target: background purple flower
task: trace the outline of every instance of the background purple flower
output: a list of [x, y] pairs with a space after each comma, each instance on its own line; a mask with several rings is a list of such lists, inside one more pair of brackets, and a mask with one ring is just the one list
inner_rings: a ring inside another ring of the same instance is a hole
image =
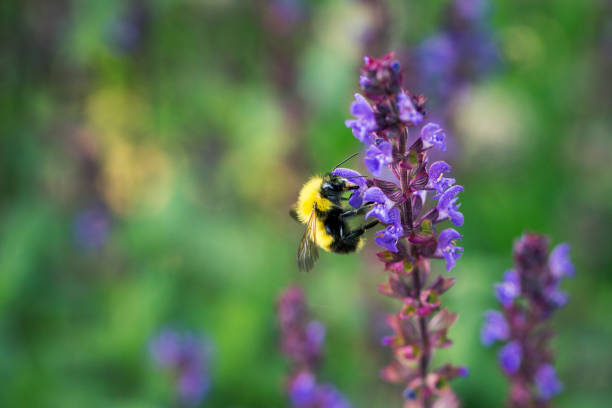
[[573, 277], [575, 274], [575, 269], [569, 257], [569, 252], [570, 248], [569, 244], [565, 243], [561, 243], [554, 248], [551, 253], [549, 259], [549, 265], [552, 275], [557, 278], [568, 277]]
[[485, 322], [481, 330], [481, 342], [486, 346], [492, 345], [495, 341], [506, 340], [510, 334], [509, 326], [505, 318], [501, 312], [490, 310], [485, 313]]
[[74, 233], [75, 239], [78, 245], [88, 250], [93, 250], [102, 248], [107, 241], [110, 230], [111, 222], [109, 214], [106, 210], [100, 207], [93, 207], [79, 212], [76, 216], [74, 222]]
[[289, 360], [291, 365], [287, 388], [287, 394], [293, 408], [351, 408], [348, 403], [336, 388], [328, 384], [318, 384], [315, 373], [321, 360], [323, 343], [325, 338], [325, 326], [316, 320], [312, 320], [306, 305], [303, 291], [299, 287], [295, 286], [286, 289], [282, 292], [278, 302], [278, 316], [280, 324], [282, 350]]
[[150, 353], [154, 361], [161, 366], [172, 371], [175, 375], [175, 385], [178, 398], [185, 404], [191, 406], [198, 405], [204, 398], [209, 388], [210, 381], [208, 371], [209, 349], [208, 343], [189, 332], [181, 333], [171, 329], [165, 329], [152, 339], [149, 346]]
[[494, 285], [495, 293], [498, 300], [505, 306], [510, 306], [515, 298], [520, 295], [520, 278], [518, 274], [515, 270], [508, 270], [504, 275], [503, 282]]
[[551, 364], [544, 364], [538, 368], [537, 372], [536, 372], [534, 381], [538, 389], [539, 397], [544, 400], [548, 400], [554, 396], [558, 394], [563, 390], [563, 386], [556, 376], [556, 372], [554, 368]]
[[504, 274], [503, 281], [494, 285], [495, 294], [504, 312], [488, 311], [482, 329], [482, 342], [487, 346], [498, 340], [509, 342], [500, 349], [498, 356], [500, 365], [511, 384], [510, 405], [514, 407], [549, 406], [541, 404], [542, 400], [547, 400], [561, 391], [562, 387], [553, 368], [554, 355], [550, 347], [552, 332], [548, 327], [548, 321], [553, 313], [567, 302], [567, 296], [559, 287], [563, 276], [573, 276], [575, 272], [569, 257], [569, 246], [561, 243], [548, 255], [549, 243], [545, 236], [525, 233], [515, 242], [514, 251], [515, 267]]
[[507, 344], [501, 348], [498, 354], [499, 361], [501, 366], [508, 375], [513, 374], [517, 372], [520, 366], [522, 358], [522, 349], [520, 343], [516, 341], [514, 341]]

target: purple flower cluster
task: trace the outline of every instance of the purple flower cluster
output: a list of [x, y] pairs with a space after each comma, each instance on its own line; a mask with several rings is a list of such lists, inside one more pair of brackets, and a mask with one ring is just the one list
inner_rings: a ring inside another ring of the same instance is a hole
[[108, 239], [111, 225], [111, 220], [108, 211], [98, 205], [81, 211], [76, 216], [74, 222], [74, 235], [76, 243], [81, 247], [87, 250], [97, 250], [103, 248]]
[[495, 66], [499, 59], [499, 52], [488, 23], [489, 0], [453, 0], [449, 4], [445, 14], [445, 20], [442, 29], [428, 37], [423, 42], [416, 50], [413, 57], [418, 66], [417, 71], [422, 74], [419, 83], [422, 89], [426, 90], [441, 105], [452, 99], [452, 95], [477, 79], [481, 78]]
[[498, 341], [507, 342], [500, 350], [498, 354], [500, 366], [511, 382], [510, 406], [515, 407], [525, 407], [540, 406], [562, 390], [562, 384], [557, 378], [553, 364], [553, 356], [548, 344], [553, 334], [546, 324], [555, 310], [564, 305], [568, 297], [559, 287], [563, 277], [574, 277], [575, 269], [569, 257], [569, 245], [564, 243], [557, 246], [548, 254], [549, 243], [546, 237], [533, 234], [524, 234], [514, 245], [515, 268], [506, 272], [503, 277], [503, 281], [494, 285], [495, 294], [503, 311], [487, 311], [481, 333], [481, 340], [484, 345], [489, 346]]
[[[458, 316], [441, 307], [440, 296], [453, 285], [454, 279], [439, 277], [430, 280], [430, 259], [444, 259], [447, 271], [453, 268], [464, 250], [455, 243], [462, 237], [453, 227], [438, 231], [438, 223], [448, 220], [456, 226], [463, 226], [464, 216], [459, 210], [458, 195], [464, 188], [455, 184], [455, 179], [448, 177], [451, 167], [447, 162], [439, 161], [430, 164], [429, 155], [431, 149], [446, 150], [445, 131], [436, 123], [425, 123], [424, 96], [412, 96], [401, 87], [402, 77], [399, 64], [390, 53], [380, 59], [366, 57], [361, 73], [360, 84], [364, 96], [356, 94], [350, 110], [354, 118], [345, 122], [365, 148], [364, 165], [374, 177], [364, 177], [353, 170], [337, 169], [333, 172], [358, 184], [359, 188], [353, 192], [349, 202], [355, 208], [366, 206], [366, 218], [376, 218], [384, 227], [376, 233], [375, 242], [385, 250], [377, 255], [385, 263], [385, 269], [391, 272], [388, 282], [379, 288], [383, 294], [402, 300], [404, 306], [400, 313], [389, 317], [388, 322], [395, 334], [384, 339], [382, 343], [394, 349], [395, 361], [382, 372], [388, 381], [403, 383], [406, 387], [407, 406], [430, 407], [436, 398], [451, 407], [457, 406], [448, 380], [468, 373], [464, 368], [446, 365], [431, 371], [428, 366], [434, 349], [450, 346], [451, 342], [447, 337], [447, 331]], [[434, 201], [425, 210], [429, 193]]]
[[166, 328], [151, 340], [149, 347], [153, 360], [160, 366], [170, 370], [174, 374], [177, 396], [181, 403], [188, 406], [199, 405], [206, 395], [210, 384], [208, 369], [209, 353], [210, 345], [190, 332], [182, 333]]
[[278, 304], [278, 315], [281, 332], [281, 345], [283, 352], [291, 362], [292, 368], [288, 383], [288, 393], [292, 408], [350, 408], [350, 405], [336, 388], [329, 384], [318, 384], [315, 375], [316, 368], [320, 362], [325, 335], [325, 328], [319, 321], [311, 320], [306, 305], [303, 292], [299, 287], [289, 287], [282, 292]]

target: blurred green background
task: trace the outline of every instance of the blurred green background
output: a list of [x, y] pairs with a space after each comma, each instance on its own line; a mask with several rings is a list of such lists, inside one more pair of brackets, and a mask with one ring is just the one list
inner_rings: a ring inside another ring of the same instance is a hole
[[[344, 125], [363, 55], [379, 56], [394, 49], [404, 64], [423, 40], [442, 29], [447, 1], [267, 1], [211, 0], [89, 1], [7, 0], [0, 8], [0, 253], [0, 407], [143, 407], [172, 405], [171, 379], [150, 361], [148, 340], [166, 326], [200, 333], [212, 342], [211, 389], [202, 407], [288, 407], [283, 385], [288, 366], [279, 352], [275, 305], [278, 293], [291, 282], [304, 286], [315, 317], [327, 325], [326, 358], [320, 377], [335, 384], [357, 408], [401, 406], [401, 389], [381, 383], [377, 372], [391, 357], [379, 344], [382, 315], [399, 307], [377, 294], [376, 285], [385, 279], [371, 243], [359, 256], [322, 255], [312, 274], [298, 274], [294, 254], [303, 229], [286, 215], [302, 183], [311, 173], [324, 172], [360, 147]], [[491, 286], [510, 265], [512, 241], [525, 230], [546, 233], [553, 243], [570, 242], [578, 274], [564, 285], [572, 301], [554, 317], [559, 375], [566, 389], [555, 401], [558, 407], [605, 407], [612, 396], [612, 287], [610, 237], [612, 226], [612, 82], [612, 6], [606, 0], [502, 0], [493, 2], [486, 23], [499, 49], [499, 63], [489, 73], [471, 79], [467, 91], [453, 96], [446, 121], [453, 146], [448, 157], [463, 193], [465, 254], [451, 274], [458, 283], [443, 299], [461, 317], [450, 333], [456, 344], [435, 357], [470, 367], [470, 376], [453, 383], [465, 407], [501, 407], [507, 388], [496, 363], [496, 350], [481, 347], [478, 332], [484, 310], [496, 306]], [[434, 115], [444, 102], [433, 98], [427, 109]]]

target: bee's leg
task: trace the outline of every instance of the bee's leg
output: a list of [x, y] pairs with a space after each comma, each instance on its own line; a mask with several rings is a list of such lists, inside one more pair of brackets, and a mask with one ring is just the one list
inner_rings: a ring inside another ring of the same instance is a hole
[[363, 215], [366, 211], [370, 210], [374, 204], [373, 203], [370, 203], [363, 205], [357, 209], [351, 210], [345, 212], [340, 215], [341, 218], [347, 218], [359, 215]]
[[348, 234], [346, 236], [342, 236], [343, 241], [344, 240], [350, 240], [358, 237], [364, 234], [366, 230], [367, 230], [377, 225], [379, 222], [377, 219], [366, 224], [359, 228], [352, 231]]

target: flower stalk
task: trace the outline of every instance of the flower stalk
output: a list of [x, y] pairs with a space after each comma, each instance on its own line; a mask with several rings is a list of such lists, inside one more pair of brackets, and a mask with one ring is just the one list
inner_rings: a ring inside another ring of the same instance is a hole
[[553, 353], [550, 348], [550, 341], [553, 335], [548, 323], [554, 312], [567, 303], [568, 296], [558, 288], [564, 277], [573, 277], [576, 271], [569, 258], [569, 246], [561, 243], [548, 254], [549, 243], [547, 237], [526, 233], [514, 245], [515, 267], [504, 274], [503, 281], [494, 285], [496, 296], [501, 305], [502, 311], [491, 310], [486, 312], [485, 321], [481, 333], [481, 341], [487, 347], [498, 341], [506, 343], [498, 352], [499, 363], [511, 386], [507, 405], [512, 408], [543, 408], [550, 407], [550, 399], [562, 391], [562, 384], [557, 378], [553, 364]]
[[325, 327], [322, 323], [311, 319], [305, 300], [303, 292], [299, 287], [289, 287], [282, 292], [278, 302], [278, 315], [281, 332], [281, 348], [291, 365], [290, 373], [287, 384], [287, 390], [292, 408], [347, 408], [351, 407], [342, 394], [332, 385], [317, 383], [316, 372], [321, 361], [325, 334]]
[[[355, 119], [345, 121], [354, 136], [365, 145], [364, 164], [373, 177], [363, 177], [353, 170], [340, 168], [333, 172], [359, 184], [348, 202], [355, 207], [369, 206], [366, 218], [375, 217], [385, 228], [376, 233], [375, 242], [386, 250], [377, 254], [389, 275], [387, 283], [379, 286], [379, 291], [388, 296], [401, 300], [403, 304], [401, 312], [387, 317], [387, 321], [394, 334], [383, 339], [383, 344], [393, 349], [395, 360], [382, 371], [382, 377], [391, 382], [404, 384], [405, 408], [429, 408], [439, 403], [446, 407], [456, 407], [459, 403], [447, 383], [454, 377], [467, 375], [467, 369], [447, 364], [432, 370], [429, 366], [434, 349], [451, 346], [446, 332], [458, 316], [441, 307], [440, 296], [454, 284], [454, 279], [441, 276], [431, 280], [430, 259], [444, 259], [449, 272], [464, 251], [454, 243], [462, 236], [451, 227], [438, 232], [438, 225], [448, 219], [456, 226], [463, 225], [463, 215], [458, 211], [457, 194], [463, 191], [463, 187], [455, 185], [455, 180], [444, 176], [452, 169], [445, 161], [429, 162], [429, 155], [432, 148], [446, 149], [444, 132], [439, 125], [432, 123], [421, 125], [425, 117], [424, 96], [412, 96], [400, 86], [402, 79], [399, 63], [389, 54], [380, 59], [366, 57], [359, 83], [365, 96], [357, 94], [350, 110]], [[424, 212], [428, 196], [439, 200]]]

